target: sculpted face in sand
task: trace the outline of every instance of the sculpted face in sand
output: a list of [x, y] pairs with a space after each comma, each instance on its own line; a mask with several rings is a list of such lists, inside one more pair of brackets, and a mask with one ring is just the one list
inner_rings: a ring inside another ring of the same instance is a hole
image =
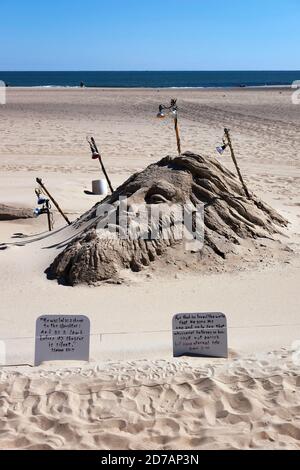
[[[179, 247], [187, 252], [198, 252], [205, 242], [201, 255], [195, 254], [199, 263], [203, 257], [220, 258], [224, 259], [233, 254], [241, 254], [245, 244], [248, 251], [257, 249], [256, 239], [271, 238], [287, 223], [283, 218], [252, 195], [251, 200], [245, 198], [243, 189], [236, 177], [214, 158], [206, 158], [190, 153], [177, 157], [167, 157], [155, 164], [151, 165], [140, 173], [135, 174], [102, 203], [93, 208], [75, 223], [77, 228], [82, 227], [82, 231], [58, 256], [49, 269], [49, 275], [71, 285], [82, 283], [96, 283], [100, 281], [117, 282], [121, 280], [121, 271], [126, 268], [136, 273], [163, 256], [167, 260], [171, 248]], [[205, 214], [204, 227], [199, 221], [203, 206]], [[197, 249], [193, 243], [189, 246], [186, 242], [194, 240], [198, 242]], [[251, 241], [251, 247], [246, 241]]]

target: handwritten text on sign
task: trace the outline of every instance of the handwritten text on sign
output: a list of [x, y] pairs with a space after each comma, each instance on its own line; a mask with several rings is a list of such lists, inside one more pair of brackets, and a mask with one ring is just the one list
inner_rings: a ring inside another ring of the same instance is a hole
[[90, 339], [90, 322], [88, 318], [84, 316], [67, 315], [69, 316], [50, 315], [48, 316], [42, 316], [37, 319], [36, 326], [35, 366], [37, 366], [46, 361], [59, 361], [63, 360], [82, 361], [89, 361]]
[[175, 315], [173, 319], [173, 337], [174, 357], [179, 357], [185, 355], [196, 356], [219, 357], [228, 358], [227, 325], [226, 315], [220, 313], [188, 313]]

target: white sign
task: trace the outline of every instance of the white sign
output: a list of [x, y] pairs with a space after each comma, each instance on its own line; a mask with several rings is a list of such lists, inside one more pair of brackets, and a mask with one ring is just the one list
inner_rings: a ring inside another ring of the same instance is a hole
[[90, 345], [90, 321], [86, 316], [66, 315], [68, 316], [53, 315], [48, 316], [42, 316], [37, 319], [36, 326], [35, 361], [35, 366], [39, 366], [42, 362], [49, 361], [89, 361]]
[[222, 313], [187, 313], [185, 314], [178, 314], [173, 317], [173, 343], [174, 357], [186, 356], [228, 358], [227, 325], [226, 316]]

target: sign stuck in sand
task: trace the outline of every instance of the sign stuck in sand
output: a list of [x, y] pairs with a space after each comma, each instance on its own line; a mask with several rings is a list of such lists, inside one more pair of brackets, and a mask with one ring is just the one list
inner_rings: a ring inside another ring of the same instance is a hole
[[173, 317], [173, 345], [174, 357], [187, 356], [205, 357], [228, 358], [227, 324], [226, 316], [222, 313], [187, 313], [185, 314], [178, 314]]
[[66, 315], [68, 316], [52, 315], [47, 316], [42, 316], [37, 319], [36, 326], [35, 359], [35, 366], [39, 366], [41, 363], [51, 361], [89, 361], [90, 347], [90, 321], [86, 316]]

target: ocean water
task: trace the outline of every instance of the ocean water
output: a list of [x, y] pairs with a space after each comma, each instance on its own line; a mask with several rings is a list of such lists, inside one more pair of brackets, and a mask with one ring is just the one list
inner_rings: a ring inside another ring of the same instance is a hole
[[82, 81], [87, 86], [91, 87], [150, 88], [189, 88], [214, 87], [267, 86], [283, 86], [290, 85], [296, 80], [300, 80], [300, 71], [213, 71], [202, 72], [200, 71], [177, 71], [121, 72], [84, 72], [12, 72], [0, 72], [0, 79], [10, 86], [35, 87], [39, 86], [48, 87], [54, 86], [71, 87], [78, 87]]

